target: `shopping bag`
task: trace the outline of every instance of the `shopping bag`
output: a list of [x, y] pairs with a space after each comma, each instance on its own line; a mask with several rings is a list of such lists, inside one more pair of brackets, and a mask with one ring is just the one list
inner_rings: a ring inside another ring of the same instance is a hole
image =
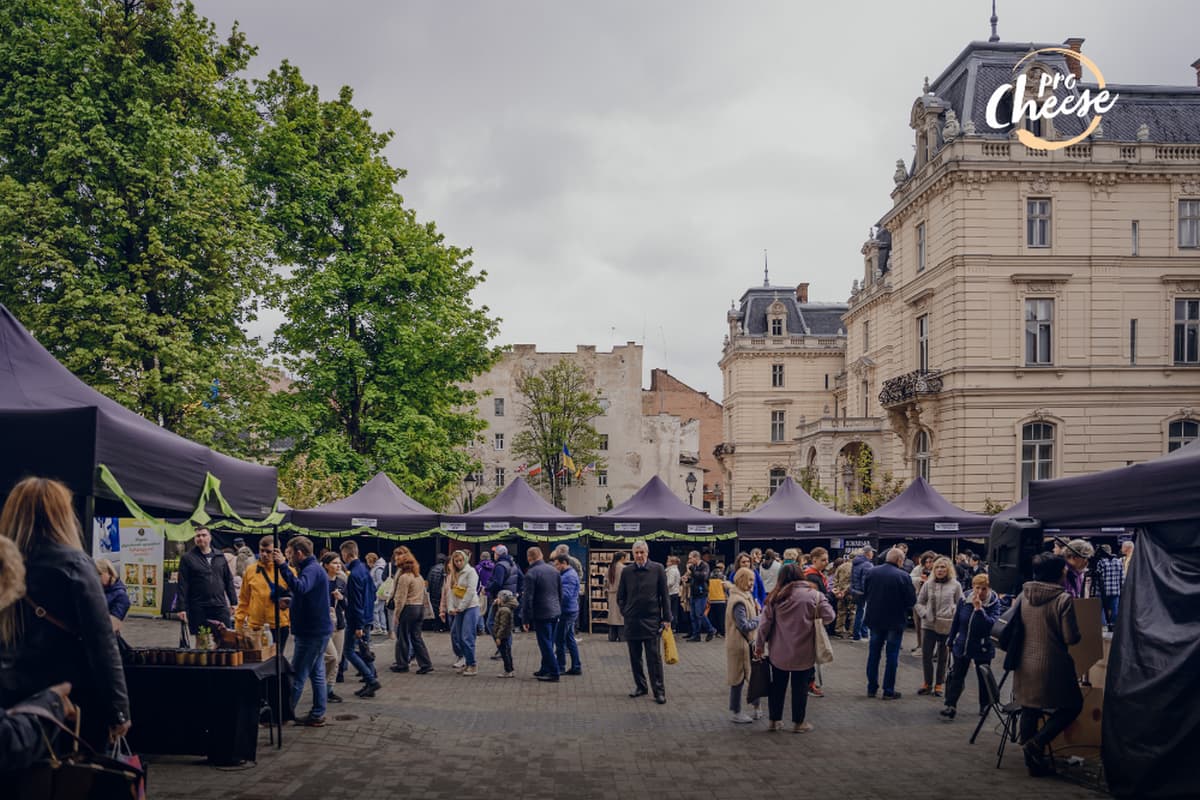
[[679, 660], [678, 652], [676, 642], [671, 629], [667, 627], [663, 629], [662, 636], [665, 663], [670, 665], [677, 664]]
[[814, 608], [812, 620], [814, 628], [815, 663], [819, 665], [831, 663], [834, 658], [832, 647], [826, 628], [819, 615], [819, 605]]
[[132, 797], [136, 800], [146, 800], [146, 767], [139, 756], [133, 753], [125, 737], [120, 735], [113, 743], [109, 756], [114, 762], [134, 768], [136, 772], [136, 783], [132, 788], [134, 793]]
[[43, 719], [66, 736], [73, 749], [64, 755], [58, 755], [47, 734], [44, 726], [41, 731], [48, 755], [48, 760], [11, 776], [12, 781], [5, 786], [5, 797], [14, 797], [18, 800], [112, 800], [145, 800], [145, 771], [143, 767], [119, 761], [94, 751], [78, 734], [83, 710], [77, 710], [75, 732], [68, 728], [46, 709], [34, 706], [19, 705], [8, 710], [8, 714], [28, 714]]
[[768, 695], [771, 679], [769, 662], [765, 659], [752, 659], [747, 691], [747, 699], [752, 704]]

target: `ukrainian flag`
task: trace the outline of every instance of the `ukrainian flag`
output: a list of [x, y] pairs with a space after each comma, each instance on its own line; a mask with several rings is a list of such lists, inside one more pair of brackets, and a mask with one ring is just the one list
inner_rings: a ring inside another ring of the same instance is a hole
[[573, 473], [576, 471], [576, 467], [569, 450], [566, 444], [564, 442], [562, 449], [562, 462], [563, 466], [569, 473]]

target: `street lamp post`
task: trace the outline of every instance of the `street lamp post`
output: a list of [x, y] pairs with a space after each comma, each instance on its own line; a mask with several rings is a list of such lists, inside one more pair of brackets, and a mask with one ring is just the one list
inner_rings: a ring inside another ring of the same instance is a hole
[[698, 482], [696, 477], [693, 472], [689, 472], [685, 480], [685, 484], [687, 489], [689, 506], [693, 504], [693, 496]]
[[468, 495], [467, 502], [467, 510], [468, 512], [472, 511], [473, 493], [477, 483], [473, 473], [468, 473], [463, 482]]

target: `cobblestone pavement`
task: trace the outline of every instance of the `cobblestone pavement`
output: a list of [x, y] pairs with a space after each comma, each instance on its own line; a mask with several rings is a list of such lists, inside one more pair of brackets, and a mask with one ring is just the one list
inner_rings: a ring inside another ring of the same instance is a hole
[[[680, 664], [665, 667], [668, 704], [659, 707], [648, 697], [632, 699], [626, 646], [600, 635], [580, 636], [584, 674], [553, 684], [536, 682], [537, 649], [533, 634], [518, 634], [514, 643], [518, 679], [498, 681], [499, 663], [486, 658], [493, 650], [481, 639], [479, 676], [465, 678], [454, 673], [448, 634], [425, 634], [437, 670], [424, 676], [390, 673], [391, 643], [377, 636], [375, 643], [384, 688], [370, 701], [352, 697], [357, 682], [337, 686], [346, 702], [329, 706], [328, 726], [318, 729], [286, 727], [282, 751], [267, 745], [267, 730], [262, 729], [256, 766], [216, 768], [197, 763], [196, 757], [150, 757], [151, 798], [338, 798], [388, 795], [433, 798], [501, 796], [528, 798], [653, 797], [657, 800], [776, 796], [813, 791], [842, 800], [958, 793], [981, 798], [1106, 798], [1064, 777], [1035, 780], [1027, 777], [1018, 748], [1011, 748], [999, 770], [995, 768], [997, 736], [989, 725], [974, 746], [966, 743], [977, 719], [974, 682], [969, 680], [957, 722], [939, 722], [940, 700], [915, 695], [921, 679], [919, 657], [908, 652], [915, 642], [908, 634], [897, 681], [904, 698], [889, 703], [865, 697], [866, 642], [834, 641], [835, 663], [824, 668], [824, 698], [809, 698], [808, 718], [816, 730], [806, 735], [792, 734], [785, 705], [785, 731], [768, 735], [766, 720], [739, 726], [728, 721], [724, 642], [680, 643]], [[136, 646], [173, 646], [178, 624], [159, 620], [130, 620], [123, 634]], [[309, 709], [308, 691], [299, 707]]]

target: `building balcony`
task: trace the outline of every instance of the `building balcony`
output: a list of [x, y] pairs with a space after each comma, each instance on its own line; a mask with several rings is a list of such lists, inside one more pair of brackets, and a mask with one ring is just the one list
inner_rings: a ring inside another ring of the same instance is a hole
[[826, 416], [811, 422], [803, 422], [797, 426], [796, 441], [803, 441], [811, 437], [830, 434], [863, 433], [874, 433], [882, 430], [881, 419], [872, 417], [838, 417]]
[[724, 456], [733, 454], [736, 448], [734, 444], [729, 442], [722, 442], [715, 447], [713, 451], [713, 456], [719, 459]]
[[922, 396], [937, 395], [942, 389], [943, 383], [940, 371], [915, 370], [909, 373], [884, 381], [882, 390], [879, 395], [879, 402], [886, 410], [912, 402]]

